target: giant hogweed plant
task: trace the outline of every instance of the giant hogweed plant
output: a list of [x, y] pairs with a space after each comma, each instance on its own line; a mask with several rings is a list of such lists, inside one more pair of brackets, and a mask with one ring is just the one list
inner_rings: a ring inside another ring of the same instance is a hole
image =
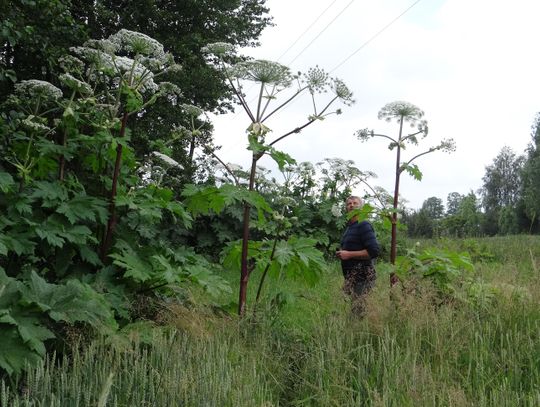
[[[276, 62], [265, 60], [253, 60], [234, 62], [234, 47], [225, 43], [214, 43], [204, 47], [203, 51], [209, 56], [209, 62], [222, 72], [231, 89], [249, 120], [247, 128], [248, 149], [252, 152], [248, 190], [254, 191], [257, 165], [262, 156], [269, 155], [282, 169], [284, 165], [294, 163], [294, 159], [284, 152], [276, 150], [276, 144], [289, 136], [300, 132], [317, 121], [325, 119], [328, 115], [341, 113], [341, 109], [331, 110], [333, 104], [340, 101], [346, 105], [353, 104], [352, 93], [340, 79], [332, 78], [323, 70], [317, 67], [311, 69], [305, 74], [292, 74], [289, 68]], [[273, 118], [288, 105], [307, 92], [311, 98], [313, 110], [303, 123], [270, 140], [269, 136], [271, 129], [268, 125], [268, 120]], [[248, 262], [251, 205], [245, 201], [244, 205], [240, 277], [239, 302], [238, 313], [242, 316], [245, 312], [250, 269]], [[250, 82], [258, 86], [258, 95], [253, 105], [246, 99], [244, 85]], [[328, 91], [332, 95], [321, 102], [321, 96]]]
[[[395, 265], [397, 249], [397, 233], [399, 196], [400, 180], [401, 174], [406, 171], [417, 180], [421, 180], [422, 174], [418, 166], [412, 162], [425, 155], [438, 151], [451, 152], [455, 150], [455, 142], [451, 139], [441, 141], [439, 144], [432, 146], [421, 152], [415, 155], [406, 161], [402, 161], [402, 151], [406, 149], [407, 145], [419, 145], [419, 139], [424, 139], [428, 134], [428, 126], [427, 122], [424, 118], [424, 112], [416, 106], [408, 102], [402, 101], [397, 101], [386, 104], [378, 113], [378, 118], [385, 121], [390, 122], [395, 120], [399, 126], [397, 137], [392, 137], [385, 134], [379, 134], [372, 130], [366, 129], [359, 130], [355, 133], [360, 141], [364, 142], [374, 138], [383, 138], [389, 140], [388, 148], [396, 151], [395, 172], [395, 182], [393, 194], [393, 199], [391, 219], [391, 237], [390, 262]], [[404, 131], [404, 125], [408, 123], [413, 130], [410, 134]], [[391, 285], [397, 283], [397, 276], [393, 273], [391, 273]]]
[[86, 66], [85, 76], [78, 79], [87, 81], [96, 89], [101, 91], [98, 101], [108, 117], [112, 126], [117, 128], [117, 134], [113, 136], [111, 143], [115, 150], [115, 156], [109, 195], [109, 212], [108, 219], [101, 243], [101, 259], [104, 260], [108, 254], [117, 222], [116, 202], [123, 152], [126, 141], [126, 132], [129, 117], [145, 109], [159, 97], [164, 96], [170, 98], [174, 103], [182, 93], [176, 85], [166, 82], [156, 83], [156, 78], [165, 72], [180, 68], [174, 62], [172, 55], [165, 52], [163, 46], [157, 41], [143, 34], [122, 29], [105, 40], [89, 41], [82, 47], [73, 47], [72, 51]]
[[[154, 160], [164, 167], [173, 163], [159, 151], [151, 157], [136, 157], [129, 138], [128, 117], [147, 108], [159, 97], [165, 97], [175, 104], [180, 90], [169, 83], [157, 82], [160, 73], [178, 67], [158, 42], [142, 34], [123, 30], [105, 40], [87, 42], [83, 47], [76, 47], [60, 61], [65, 72], [52, 83], [34, 80], [20, 82], [0, 110], [0, 343], [2, 349], [17, 349], [12, 355], [0, 357], [0, 368], [10, 373], [19, 371], [25, 364], [44, 356], [44, 341], [53, 337], [54, 325], [84, 322], [96, 327], [106, 325], [113, 328], [112, 312], [125, 323], [131, 319], [129, 304], [132, 296], [159, 291], [167, 295], [174, 294], [180, 284], [191, 281], [202, 286], [210, 292], [229, 289], [224, 282], [209, 271], [215, 268], [190, 249], [175, 245], [175, 229], [189, 228], [192, 216], [174, 198], [172, 191], [140, 175], [141, 162]], [[121, 239], [113, 239], [116, 230]], [[29, 289], [36, 291], [30, 299]]]

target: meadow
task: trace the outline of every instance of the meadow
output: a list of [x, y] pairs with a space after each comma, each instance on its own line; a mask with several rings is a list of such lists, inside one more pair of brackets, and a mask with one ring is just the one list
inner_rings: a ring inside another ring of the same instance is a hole
[[[163, 303], [160, 322], [141, 322], [140, 328], [124, 334], [89, 340], [80, 335], [60, 357], [52, 349], [45, 361], [20, 376], [0, 381], [0, 406], [387, 406], [540, 406], [540, 238], [534, 235], [476, 239], [408, 242], [419, 247], [436, 246], [469, 251], [474, 262], [477, 294], [470, 300], [460, 296], [441, 298], [428, 280], [420, 281], [413, 291], [388, 286], [389, 265], [378, 264], [379, 278], [369, 300], [367, 315], [361, 319], [350, 314], [350, 305], [341, 292], [342, 277], [337, 263], [331, 263], [319, 282], [313, 287], [300, 282], [270, 280], [258, 310], [242, 319], [198, 302], [195, 293], [190, 304]], [[234, 284], [237, 275], [227, 276]]]

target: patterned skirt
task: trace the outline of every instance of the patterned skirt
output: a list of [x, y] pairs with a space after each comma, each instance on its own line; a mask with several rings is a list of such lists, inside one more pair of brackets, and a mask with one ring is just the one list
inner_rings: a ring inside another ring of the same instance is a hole
[[345, 281], [343, 287], [343, 292], [351, 297], [353, 308], [353, 312], [359, 314], [365, 314], [365, 304], [366, 296], [370, 290], [374, 287], [376, 279], [376, 270], [372, 264], [359, 264], [350, 269], [343, 270], [345, 278]]

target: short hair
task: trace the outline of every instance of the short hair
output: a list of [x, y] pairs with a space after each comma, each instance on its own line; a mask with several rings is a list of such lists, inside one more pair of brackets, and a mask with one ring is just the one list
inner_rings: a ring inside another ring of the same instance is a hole
[[362, 198], [358, 196], [356, 196], [352, 195], [348, 197], [347, 196], [346, 201], [353, 199], [357, 200], [359, 201], [361, 206], [363, 206], [364, 203]]

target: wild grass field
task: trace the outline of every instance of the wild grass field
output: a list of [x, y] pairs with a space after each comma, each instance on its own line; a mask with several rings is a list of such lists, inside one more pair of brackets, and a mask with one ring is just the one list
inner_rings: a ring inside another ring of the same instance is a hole
[[426, 279], [407, 291], [388, 285], [389, 265], [378, 264], [379, 277], [376, 287], [370, 296], [367, 314], [362, 320], [350, 314], [350, 306], [341, 292], [342, 277], [337, 264], [331, 264], [316, 286], [308, 286], [292, 281], [269, 280], [263, 301], [256, 314], [240, 320], [233, 316], [195, 305], [188, 307], [172, 304], [163, 305], [163, 319], [167, 325], [141, 324], [140, 329], [127, 335], [74, 343], [69, 351], [60, 356], [51, 353], [45, 362], [16, 379], [0, 381], [0, 406], [387, 406], [540, 406], [540, 236], [513, 236], [481, 239], [422, 241], [416, 247], [439, 246], [470, 253], [475, 265], [476, 293], [469, 301], [466, 297], [442, 298]]

